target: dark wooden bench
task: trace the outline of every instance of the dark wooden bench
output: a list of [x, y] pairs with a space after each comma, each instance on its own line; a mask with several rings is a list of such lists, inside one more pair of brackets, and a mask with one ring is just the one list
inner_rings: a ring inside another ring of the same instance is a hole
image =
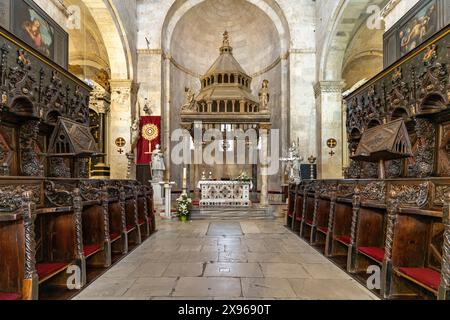
[[134, 186], [124, 181], [120, 191], [121, 196], [120, 200], [123, 204], [125, 209], [125, 222], [126, 227], [125, 229], [128, 236], [128, 246], [136, 246], [142, 243], [141, 235], [141, 231], [139, 226], [138, 209], [137, 201], [138, 197], [137, 191]]
[[303, 194], [303, 205], [301, 223], [299, 233], [301, 237], [311, 243], [312, 239], [311, 235], [313, 231], [314, 221], [314, 217], [315, 211], [317, 207], [319, 194], [316, 192], [317, 184], [316, 182], [306, 182], [304, 187]]
[[83, 249], [82, 210], [83, 207], [81, 193], [79, 188], [75, 188], [71, 191], [63, 190], [50, 190], [46, 187], [46, 199], [57, 206], [43, 208], [37, 210], [37, 218], [35, 223], [36, 237], [36, 266], [39, 282], [39, 298], [55, 298], [55, 296], [64, 296], [69, 290], [80, 289], [86, 284], [86, 262]]
[[37, 299], [38, 293], [38, 280], [35, 263], [35, 251], [34, 228], [35, 211], [36, 199], [40, 198], [39, 194], [41, 187], [39, 184], [34, 186], [20, 185], [0, 185], [1, 198], [0, 211], [0, 300], [30, 300]]
[[[390, 196], [388, 204], [388, 224], [386, 234], [385, 259], [383, 264], [382, 291], [383, 297], [387, 299], [406, 298], [436, 299], [437, 298], [448, 299], [449, 253], [448, 222], [449, 215], [448, 204], [450, 199], [445, 199], [450, 195], [443, 192], [431, 192], [432, 188], [430, 182], [419, 182], [409, 181], [408, 183], [400, 184], [395, 183], [391, 185]], [[446, 185], [438, 185], [435, 190], [448, 190]], [[447, 202], [446, 207], [443, 211], [441, 205]], [[432, 197], [437, 193], [442, 196]]]
[[313, 224], [311, 232], [311, 243], [323, 252], [325, 251], [327, 237], [330, 230], [330, 214], [331, 210], [334, 212], [336, 201], [336, 196], [337, 182], [332, 180], [328, 181], [322, 181], [322, 182], [317, 189], [316, 199], [317, 203], [316, 208], [314, 212], [313, 219]]
[[290, 184], [289, 186], [289, 190], [288, 195], [289, 193], [288, 202], [288, 206], [286, 218], [286, 225], [287, 227], [293, 229], [295, 232], [294, 223], [295, 221], [294, 216], [296, 208], [296, 204], [298, 200], [298, 189], [300, 186], [300, 184]]
[[87, 265], [93, 269], [98, 268], [106, 268], [111, 266], [111, 245], [109, 225], [109, 210], [108, 201], [109, 195], [106, 187], [102, 181], [98, 180], [80, 180], [78, 183], [80, 189], [83, 202], [82, 216], [83, 236], [83, 250]]
[[362, 182], [355, 190], [355, 194], [353, 202], [353, 211], [351, 233], [351, 241], [349, 248], [347, 270], [352, 273], [357, 273], [361, 275], [366, 275], [368, 267], [374, 265], [382, 265], [385, 252], [385, 233], [387, 220], [385, 206], [386, 184], [383, 180], [379, 182], [370, 182], [366, 183]]
[[351, 227], [353, 212], [352, 200], [354, 192], [355, 182], [341, 182], [338, 184], [336, 193], [334, 196], [335, 202], [333, 207], [333, 201], [331, 202], [329, 226], [325, 248], [325, 256], [332, 258], [336, 262], [340, 265], [346, 267], [347, 262], [348, 248], [351, 242]]
[[136, 190], [137, 200], [136, 199], [138, 219], [138, 224], [140, 229], [141, 239], [143, 241], [148, 238], [151, 234], [151, 217], [149, 216], [148, 207], [147, 194], [147, 190], [144, 186], [140, 185], [135, 186]]
[[111, 248], [112, 260], [114, 260], [127, 253], [128, 253], [128, 235], [126, 231], [126, 225], [125, 208], [120, 200], [121, 198], [120, 185], [113, 183], [109, 181], [105, 185], [106, 190], [108, 194], [108, 208], [109, 230], [109, 234], [110, 244]]

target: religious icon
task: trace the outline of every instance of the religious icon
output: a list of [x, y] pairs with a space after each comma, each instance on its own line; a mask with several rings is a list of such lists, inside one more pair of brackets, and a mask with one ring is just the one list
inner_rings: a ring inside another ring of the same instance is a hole
[[417, 13], [410, 22], [409, 22], [399, 31], [399, 35], [401, 48], [401, 52], [402, 56], [414, 49], [422, 43], [429, 37], [437, 31], [437, 18], [436, 1], [432, 1], [429, 5], [426, 6]]
[[17, 14], [15, 17], [15, 26], [14, 28], [17, 35], [31, 46], [39, 51], [46, 56], [52, 58], [54, 51], [54, 31], [52, 26], [38, 13], [24, 2], [22, 3], [18, 3]]

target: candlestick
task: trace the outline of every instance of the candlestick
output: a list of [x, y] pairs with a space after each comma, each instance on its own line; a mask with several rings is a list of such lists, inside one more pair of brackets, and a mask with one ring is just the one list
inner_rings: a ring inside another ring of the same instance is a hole
[[182, 185], [183, 193], [187, 193], [187, 169], [185, 166], [183, 169], [183, 178]]

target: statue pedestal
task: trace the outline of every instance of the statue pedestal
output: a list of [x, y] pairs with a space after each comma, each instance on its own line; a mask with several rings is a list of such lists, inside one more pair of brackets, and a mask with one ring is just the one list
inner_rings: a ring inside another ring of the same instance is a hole
[[163, 189], [164, 181], [163, 183], [164, 170], [152, 170], [152, 179], [150, 182], [152, 185], [154, 192], [154, 203], [157, 205], [162, 205], [163, 203], [164, 196]]
[[153, 200], [155, 205], [162, 205], [163, 203], [163, 187], [159, 182], [151, 181], [149, 182], [151, 183], [153, 190]]
[[161, 212], [160, 216], [164, 219], [168, 219], [169, 220], [173, 218], [174, 216], [171, 211], [172, 211], [171, 202], [171, 190], [175, 182], [159, 182], [160, 187], [164, 186], [164, 212]]

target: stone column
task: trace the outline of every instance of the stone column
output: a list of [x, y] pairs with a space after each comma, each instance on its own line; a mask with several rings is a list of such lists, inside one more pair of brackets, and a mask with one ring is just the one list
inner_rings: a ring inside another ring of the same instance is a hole
[[[342, 137], [342, 81], [320, 81], [315, 86], [316, 107], [317, 117], [317, 147], [318, 153], [317, 157], [318, 161], [318, 179], [337, 179], [342, 178], [343, 150], [344, 137]], [[338, 142], [338, 146], [334, 149], [335, 155], [333, 156], [329, 155], [330, 150], [326, 144], [327, 140], [334, 137]]]
[[268, 151], [269, 132], [271, 127], [270, 124], [263, 124], [260, 129], [261, 145], [261, 157], [260, 161], [261, 165], [261, 186], [260, 203], [261, 207], [268, 207], [269, 203], [268, 190], [268, 169], [269, 165], [267, 161], [269, 150]]
[[162, 125], [163, 129], [163, 135], [162, 137], [164, 153], [165, 166], [166, 170], [165, 173], [165, 177], [169, 182], [171, 174], [170, 168], [171, 166], [170, 154], [171, 156], [170, 127], [170, 113], [171, 109], [170, 94], [170, 63], [171, 56], [167, 53], [163, 55], [163, 65], [164, 73], [163, 71], [164, 79], [163, 78], [165, 90], [163, 94], [163, 98], [162, 113], [163, 121]]
[[[130, 131], [134, 106], [134, 102], [136, 99], [136, 86], [134, 82], [130, 80], [111, 80], [111, 96], [110, 119], [108, 132], [109, 138], [109, 159], [111, 166], [111, 178], [116, 179], [127, 179], [127, 172], [128, 160], [126, 154], [127, 153], [131, 152], [131, 131]], [[118, 152], [119, 148], [115, 144], [116, 139], [120, 137], [126, 140], [126, 144], [122, 149], [122, 153]]]
[[289, 129], [290, 125], [289, 120], [290, 119], [289, 114], [289, 100], [290, 93], [289, 80], [289, 53], [287, 53], [281, 57], [281, 74], [282, 72], [281, 81], [281, 126], [280, 130], [281, 136], [281, 154], [286, 155], [290, 144], [290, 134]]

